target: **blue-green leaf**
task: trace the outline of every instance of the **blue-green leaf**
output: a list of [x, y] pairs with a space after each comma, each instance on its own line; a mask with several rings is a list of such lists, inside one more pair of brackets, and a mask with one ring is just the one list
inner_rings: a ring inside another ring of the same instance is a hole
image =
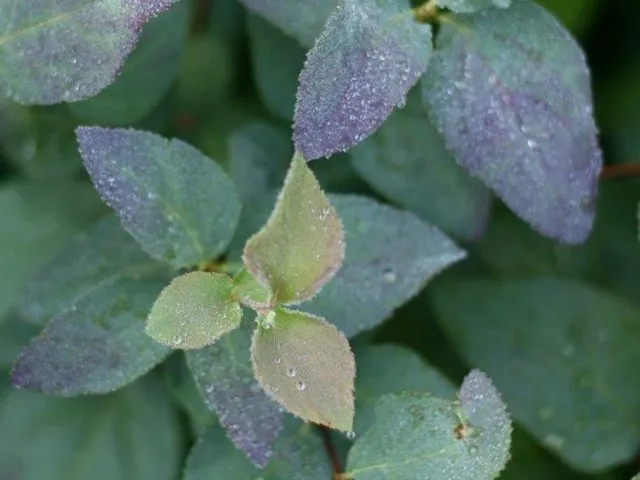
[[117, 0], [91, 1], [84, 0], [48, 1], [39, 0], [35, 1], [3, 1], [0, 5], [0, 91], [23, 104], [48, 104], [81, 100], [95, 95], [112, 82], [127, 56], [134, 48], [142, 26], [157, 14], [173, 4], [176, 0], [134, 0], [123, 2]]
[[152, 257], [165, 261], [177, 268], [207, 263], [224, 251], [232, 237], [239, 218], [241, 206], [237, 191], [223, 169], [192, 147], [178, 140], [167, 140], [152, 133], [127, 129], [110, 129], [95, 127], [79, 127], [77, 131], [81, 155], [94, 184], [106, 203], [118, 213], [123, 225]]
[[331, 463], [324, 450], [322, 441], [310, 425], [300, 423], [290, 418], [283, 433], [277, 442], [274, 453], [266, 469], [260, 470], [249, 461], [243, 454], [236, 450], [220, 428], [213, 428], [194, 446], [187, 461], [184, 480], [222, 480], [231, 479], [254, 480], [329, 480], [332, 475]]
[[216, 412], [221, 424], [236, 447], [244, 451], [252, 462], [262, 469], [267, 464], [272, 454], [273, 445], [281, 431], [284, 415], [279, 406], [267, 397], [253, 375], [250, 354], [252, 331], [251, 322], [224, 336], [219, 342], [209, 347], [186, 352], [187, 361], [199, 390], [209, 409]]
[[111, 392], [131, 382], [149, 371], [166, 357], [170, 350], [166, 347], [158, 344], [146, 335], [144, 329], [147, 314], [164, 283], [164, 279], [151, 278], [138, 280], [126, 279], [106, 284], [88, 293], [77, 301], [69, 310], [56, 316], [19, 356], [11, 374], [13, 386], [65, 397], [91, 393], [102, 393]]
[[307, 161], [348, 149], [375, 131], [398, 105], [403, 105], [407, 93], [425, 71], [431, 50], [431, 25], [416, 23], [408, 0], [390, 1], [366, 0], [341, 0], [327, 22], [325, 29], [309, 54], [300, 78], [295, 115], [294, 138], [296, 149], [302, 152]]
[[597, 182], [602, 162], [593, 115], [589, 71], [581, 48], [550, 14], [529, 0], [515, 2], [509, 9], [487, 9], [472, 15], [444, 15], [437, 47], [423, 81], [423, 94], [438, 127], [458, 162], [494, 190], [512, 210], [543, 234], [569, 244], [582, 243], [590, 233], [594, 217]]
[[601, 471], [633, 458], [640, 443], [640, 378], [637, 374], [640, 352], [636, 347], [640, 342], [640, 310], [623, 300], [575, 280], [546, 277], [525, 279], [455, 279], [438, 284], [431, 290], [439, 319], [460, 352], [471, 362], [489, 373], [502, 393], [515, 419], [548, 448], [577, 470], [589, 472]]

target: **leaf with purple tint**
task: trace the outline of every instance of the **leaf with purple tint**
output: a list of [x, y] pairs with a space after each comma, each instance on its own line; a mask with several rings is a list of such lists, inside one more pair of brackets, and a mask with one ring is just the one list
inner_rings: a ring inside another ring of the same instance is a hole
[[375, 131], [391, 113], [396, 105], [402, 105], [409, 90], [425, 71], [431, 50], [431, 25], [417, 23], [410, 8], [408, 0], [392, 1], [364, 0], [341, 0], [329, 19], [323, 33], [309, 54], [300, 79], [294, 122], [294, 138], [296, 147], [310, 160], [348, 149]]
[[153, 17], [173, 4], [176, 0], [131, 0], [124, 2], [119, 0], [11, 0], [0, 2], [0, 91], [17, 101], [26, 104], [49, 104], [81, 100], [95, 95], [112, 82], [128, 54], [133, 50], [143, 25]]
[[508, 9], [489, 9], [470, 15], [446, 15], [428, 73], [423, 80], [423, 94], [437, 126], [458, 162], [495, 191], [513, 211], [528, 222], [540, 233], [570, 244], [582, 243], [590, 233], [594, 217], [598, 178], [602, 162], [593, 115], [589, 72], [582, 52], [574, 40], [548, 12], [529, 1], [517, 1]]
[[127, 129], [111, 129], [95, 127], [79, 127], [77, 133], [81, 155], [96, 188], [106, 203], [118, 213], [124, 227], [152, 257], [164, 261], [177, 268], [194, 266], [210, 262], [225, 250], [233, 235], [239, 218], [241, 205], [235, 186], [220, 166], [189, 145], [178, 140], [167, 140], [152, 133]]
[[320, 35], [327, 20], [339, 1], [336, 0], [239, 0], [247, 9], [261, 16], [290, 36], [296, 39], [305, 47], [311, 47], [316, 39]]
[[20, 354], [12, 371], [11, 380], [14, 386], [65, 397], [80, 395], [111, 392], [131, 382], [149, 371], [168, 355], [170, 349], [155, 342], [144, 333], [144, 325], [148, 311], [163, 285], [164, 279], [149, 278], [135, 280], [129, 279], [117, 281], [104, 285], [86, 294], [71, 308], [55, 317], [35, 339]]
[[235, 445], [246, 453], [250, 460], [257, 466], [261, 468], [265, 466], [271, 457], [273, 445], [279, 435], [284, 417], [280, 407], [269, 399], [255, 379], [251, 365], [250, 353], [252, 330], [252, 323], [248, 323], [225, 336], [214, 345], [203, 349], [186, 352], [187, 362], [200, 392], [208, 408], [217, 414], [220, 422]]
[[436, 0], [436, 5], [447, 8], [458, 13], [470, 13], [487, 8], [508, 8], [511, 4], [513, 0]]

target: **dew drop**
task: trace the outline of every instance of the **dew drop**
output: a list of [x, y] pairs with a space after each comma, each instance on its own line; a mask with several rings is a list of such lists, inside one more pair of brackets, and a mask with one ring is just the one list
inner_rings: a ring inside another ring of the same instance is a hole
[[354, 431], [350, 431], [346, 433], [346, 438], [349, 440], [354, 440], [356, 437], [356, 433]]
[[274, 361], [275, 364], [279, 364], [281, 363], [281, 359], [279, 358], [275, 358]]
[[214, 389], [214, 386], [212, 385], [207, 385], [205, 389], [206, 393], [210, 394], [213, 393]]
[[530, 149], [534, 149], [537, 148], [538, 145], [536, 141], [532, 139], [528, 139], [527, 142], [527, 144]]
[[306, 387], [306, 384], [304, 382], [300, 381], [298, 381], [296, 385], [296, 389], [299, 391], [304, 391]]
[[394, 283], [397, 279], [396, 275], [394, 271], [390, 269], [385, 269], [383, 272], [383, 280], [387, 283]]
[[286, 373], [288, 377], [290, 377], [292, 378], [296, 376], [296, 370], [293, 368], [289, 368]]
[[175, 336], [173, 339], [173, 341], [174, 345], [178, 346], [182, 344], [183, 342], [183, 338], [179, 336]]

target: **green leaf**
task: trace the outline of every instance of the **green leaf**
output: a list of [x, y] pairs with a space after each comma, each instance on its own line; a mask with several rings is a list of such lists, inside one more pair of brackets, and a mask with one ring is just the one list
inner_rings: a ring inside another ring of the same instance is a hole
[[483, 233], [490, 213], [491, 195], [485, 186], [462, 169], [446, 149], [442, 138], [432, 125], [425, 112], [415, 113], [407, 108], [394, 112], [379, 130], [352, 151], [352, 160], [355, 169], [371, 186], [401, 206], [415, 213], [425, 220], [460, 238], [467, 240], [475, 239]]
[[184, 480], [240, 479], [245, 480], [327, 480], [332, 477], [332, 470], [329, 458], [324, 450], [322, 441], [310, 425], [302, 425], [290, 418], [285, 430], [276, 444], [275, 452], [266, 468], [262, 471], [255, 466], [241, 453], [235, 450], [220, 428], [212, 428], [192, 449], [186, 464]]
[[224, 251], [232, 237], [240, 214], [240, 201], [234, 186], [221, 167], [190, 146], [178, 140], [169, 141], [152, 133], [127, 129], [110, 129], [95, 127], [79, 127], [77, 133], [81, 155], [94, 184], [106, 203], [118, 213], [123, 225], [152, 257], [165, 261], [177, 268], [197, 265], [211, 261]]
[[117, 217], [111, 215], [97, 223], [88, 230], [74, 236], [54, 258], [43, 266], [27, 285], [18, 305], [19, 313], [31, 323], [42, 325], [55, 316], [70, 308], [82, 297], [109, 284], [125, 279], [137, 279], [141, 277], [152, 275], [158, 278], [171, 278], [169, 269], [164, 265], [150, 258], [127, 232], [123, 230]]
[[[251, 49], [251, 56], [255, 81], [258, 92], [265, 106], [274, 114], [288, 121], [293, 118], [298, 82], [298, 77], [303, 67], [305, 59], [305, 50], [294, 40], [290, 38], [258, 16], [250, 15], [248, 19], [248, 32]], [[272, 61], [273, 52], [278, 52], [279, 62]]]
[[0, 268], [4, 273], [0, 278], [0, 316], [4, 314], [17, 299], [21, 290], [30, 278], [71, 236], [84, 228], [104, 212], [104, 208], [90, 186], [84, 183], [68, 181], [51, 182], [41, 181], [4, 183], [0, 189]]
[[301, 312], [280, 308], [275, 311], [274, 325], [270, 328], [258, 327], [255, 332], [251, 349], [254, 373], [267, 394], [284, 406], [289, 412], [307, 421], [324, 425], [343, 431], [351, 431], [353, 426], [354, 406], [353, 391], [354, 387], [355, 367], [353, 354], [345, 337], [332, 325], [321, 318]]
[[217, 413], [221, 424], [236, 447], [244, 451], [250, 460], [260, 468], [264, 468], [271, 457], [273, 445], [281, 431], [284, 416], [279, 406], [270, 400], [255, 380], [251, 366], [250, 354], [252, 331], [251, 324], [247, 323], [224, 337], [214, 345], [203, 349], [186, 352], [187, 361], [199, 390], [209, 409]]
[[305, 47], [311, 47], [322, 31], [327, 20], [339, 0], [307, 0], [303, 2], [296, 0], [239, 0], [245, 7], [261, 16], [279, 28], [288, 35], [296, 39]]
[[292, 154], [290, 135], [286, 130], [277, 128], [266, 122], [252, 122], [233, 132], [230, 136], [228, 145], [229, 157], [229, 173], [236, 186], [245, 205], [252, 205], [259, 201], [259, 197], [281, 186], [286, 174]]
[[128, 384], [149, 371], [168, 355], [169, 349], [153, 341], [144, 332], [145, 319], [154, 300], [163, 287], [163, 279], [123, 280], [104, 285], [80, 298], [71, 309], [53, 318], [39, 336], [35, 338], [19, 356], [11, 374], [12, 384], [17, 387], [66, 397], [92, 393], [104, 393], [111, 392]]
[[367, 345], [355, 348], [356, 364], [358, 368], [356, 380], [356, 412], [354, 432], [359, 436], [368, 430], [374, 422], [374, 408], [378, 399], [386, 394], [408, 392], [424, 392], [445, 399], [454, 398], [456, 390], [452, 383], [433, 367], [422, 360], [418, 354], [406, 348], [396, 345], [388, 344], [386, 345]]
[[597, 182], [602, 162], [593, 115], [589, 72], [583, 52], [574, 40], [553, 17], [540, 7], [529, 1], [517, 1], [508, 9], [489, 9], [470, 15], [447, 15], [439, 33], [438, 44], [423, 82], [423, 95], [437, 126], [458, 162], [495, 191], [511, 209], [541, 233], [569, 244], [582, 243], [590, 233], [594, 217]]
[[170, 6], [176, 0], [134, 0], [127, 2], [111, 0], [70, 0], [62, 2], [34, 2], [4, 1], [0, 6], [0, 90], [18, 102], [26, 104], [47, 104], [76, 101], [95, 95], [112, 82], [128, 54], [133, 50], [142, 26], [157, 14]]
[[447, 8], [458, 13], [470, 13], [487, 8], [495, 7], [500, 8], [508, 8], [511, 4], [513, 0], [436, 0], [436, 5]]
[[600, 471], [633, 458], [640, 442], [640, 412], [638, 401], [640, 397], [640, 380], [637, 375], [640, 353], [635, 347], [640, 341], [639, 310], [621, 299], [575, 280], [540, 277], [539, 278], [494, 280], [480, 279], [453, 280], [436, 285], [431, 291], [439, 319], [460, 352], [472, 363], [487, 371], [503, 394], [515, 419], [551, 450], [575, 469], [587, 472]]
[[71, 104], [70, 109], [78, 118], [88, 123], [97, 123], [115, 125], [128, 125], [138, 122], [146, 116], [157, 106], [164, 95], [168, 92], [177, 72], [180, 58], [185, 46], [191, 18], [191, 2], [181, 1], [149, 22], [145, 27], [135, 49], [125, 62], [120, 73], [114, 83], [94, 97], [81, 102]]
[[228, 275], [219, 273], [191, 272], [175, 278], [168, 287], [164, 289], [154, 304], [149, 315], [146, 331], [149, 336], [161, 343], [175, 348], [190, 349], [202, 348], [211, 344], [240, 325], [242, 314], [240, 306], [232, 296], [233, 282]]
[[309, 53], [299, 80], [294, 126], [294, 140], [296, 148], [310, 160], [348, 149], [375, 131], [391, 113], [396, 105], [404, 105], [406, 94], [425, 71], [431, 50], [431, 25], [416, 23], [408, 0], [395, 1], [361, 0], [341, 0], [329, 18], [322, 34]]
[[[39, 333], [38, 329], [26, 322], [15, 312], [11, 311], [5, 316], [0, 319], [0, 371], [9, 370], [23, 346]], [[1, 409], [1, 396], [0, 398], [0, 411]]]
[[378, 325], [387, 318], [399, 307], [419, 292], [429, 280], [446, 268], [464, 258], [465, 253], [436, 228], [426, 224], [410, 213], [398, 210], [365, 197], [349, 195], [330, 195], [331, 200], [344, 224], [346, 249], [344, 265], [336, 275], [310, 303], [304, 305], [305, 310], [328, 319], [349, 337]]
[[288, 304], [297, 303], [312, 298], [325, 283], [332, 277], [342, 264], [344, 253], [343, 231], [341, 221], [303, 158], [299, 155], [295, 155], [281, 192], [273, 212], [266, 225], [248, 241], [245, 247], [243, 258], [247, 270], [264, 285], [270, 287], [273, 294], [273, 302], [277, 304]]
[[267, 288], [261, 284], [249, 273], [245, 270], [241, 270], [233, 279], [234, 284], [233, 295], [241, 302], [246, 304], [257, 303], [265, 305], [268, 304], [271, 294]]
[[385, 395], [378, 402], [376, 409], [376, 424], [355, 443], [349, 454], [347, 469], [349, 478], [357, 480], [385, 480], [391, 478], [444, 478], [454, 480], [494, 480], [504, 467], [509, 457], [511, 423], [505, 407], [490, 380], [481, 372], [474, 370], [466, 378], [459, 392], [459, 403], [447, 401], [425, 394], [410, 393]]
[[149, 378], [113, 394], [73, 399], [58, 399], [28, 392], [12, 391], [4, 400], [0, 415], [0, 478], [27, 480], [175, 480], [181, 465], [183, 442], [178, 418], [166, 392], [155, 378]]

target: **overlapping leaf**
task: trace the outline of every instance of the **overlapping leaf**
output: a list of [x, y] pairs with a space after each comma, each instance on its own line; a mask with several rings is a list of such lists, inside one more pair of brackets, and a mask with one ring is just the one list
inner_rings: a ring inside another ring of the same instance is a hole
[[355, 373], [354, 357], [346, 338], [333, 326], [323, 319], [292, 310], [276, 309], [273, 324], [270, 328], [258, 327], [255, 332], [251, 349], [254, 372], [266, 393], [280, 403], [291, 413], [307, 421], [325, 425], [343, 431], [351, 431], [353, 426], [354, 406], [353, 392]]
[[471, 15], [448, 15], [439, 34], [438, 44], [423, 82], [424, 98], [429, 105], [436, 124], [459, 163], [489, 186], [518, 214], [543, 234], [570, 244], [582, 243], [591, 231], [598, 177], [602, 163], [593, 116], [589, 73], [584, 56], [578, 45], [550, 14], [530, 1], [517, 1], [509, 9], [487, 9]]
[[147, 314], [164, 283], [163, 279], [125, 279], [102, 285], [83, 296], [67, 311], [56, 316], [19, 356], [11, 374], [13, 386], [65, 397], [91, 393], [107, 393], [122, 387], [148, 372], [168, 355], [170, 349], [155, 342], [145, 334], [144, 327]]
[[375, 131], [391, 113], [395, 106], [404, 104], [406, 94], [425, 71], [431, 50], [431, 26], [415, 22], [408, 0], [393, 1], [363, 0], [341, 0], [331, 15], [322, 34], [310, 52], [300, 77], [294, 124], [294, 139], [296, 147], [309, 160], [314, 159], [348, 149]]
[[487, 8], [508, 8], [511, 4], [513, 0], [436, 0], [436, 4], [442, 7], [444, 7], [458, 13], [470, 13]]
[[311, 298], [332, 277], [342, 264], [344, 253], [344, 236], [340, 219], [302, 157], [296, 153], [293, 159], [291, 166], [273, 212], [266, 225], [246, 243], [243, 256], [244, 263], [248, 271], [260, 282], [271, 289], [274, 303], [284, 304], [298, 303]]
[[246, 453], [249, 459], [260, 468], [266, 466], [272, 454], [273, 445], [281, 431], [284, 415], [279, 406], [269, 399], [255, 379], [251, 368], [250, 351], [252, 330], [249, 323], [226, 335], [216, 344], [207, 348], [186, 352], [188, 364], [199, 390], [209, 409], [217, 413], [220, 422], [235, 445]]
[[169, 286], [164, 289], [153, 305], [149, 314], [146, 329], [146, 333], [158, 342], [175, 348], [190, 349], [202, 348], [212, 344], [225, 334], [240, 326], [242, 315], [240, 306], [233, 297], [232, 292], [234, 285], [229, 276], [221, 273], [198, 272], [186, 273], [174, 279]]
[[240, 214], [240, 201], [236, 189], [221, 167], [190, 146], [178, 140], [168, 141], [152, 133], [127, 129], [110, 129], [95, 127], [81, 127], [76, 131], [85, 165], [97, 189], [103, 198], [119, 215], [123, 225], [152, 257], [165, 261], [177, 268], [196, 265], [214, 260], [225, 249], [232, 237]]
[[384, 480], [390, 478], [444, 478], [452, 480], [493, 480], [504, 467], [509, 457], [511, 422], [498, 393], [485, 375], [476, 370], [471, 372], [465, 380], [458, 395], [459, 403], [444, 400], [425, 394], [410, 393], [385, 395], [378, 402], [376, 410], [376, 421], [371, 429], [355, 443], [349, 454], [346, 476], [358, 480]]
[[27, 104], [47, 104], [74, 101], [94, 96], [112, 82], [128, 54], [133, 50], [142, 26], [157, 14], [170, 6], [176, 0], [135, 0], [124, 2], [113, 0], [21, 1], [3, 1], [0, 5], [0, 90], [19, 102]]
[[574, 280], [539, 277], [530, 279], [478, 280], [453, 280], [439, 284], [432, 292], [439, 318], [460, 352], [471, 362], [489, 373], [504, 396], [514, 417], [547, 447], [576, 469], [594, 473], [633, 458], [640, 442], [640, 404], [640, 382], [637, 371], [640, 355], [636, 346], [640, 341], [640, 311], [623, 300]]

